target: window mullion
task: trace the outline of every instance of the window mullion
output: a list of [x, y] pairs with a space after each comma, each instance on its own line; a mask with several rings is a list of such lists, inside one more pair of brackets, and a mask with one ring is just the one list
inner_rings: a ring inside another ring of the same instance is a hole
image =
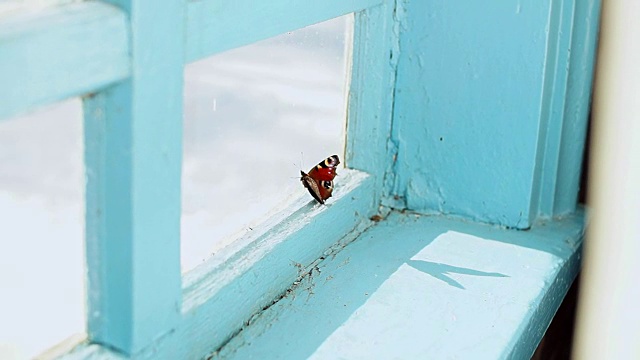
[[180, 190], [182, 147], [182, 117], [184, 0], [163, 1], [161, 5], [143, 0], [113, 1], [128, 12], [131, 25], [131, 78], [85, 99], [85, 142], [87, 181], [86, 229], [88, 275], [88, 330], [90, 340], [132, 354], [144, 348], [164, 334], [175, 328], [180, 320], [181, 292], [180, 257]]
[[392, 30], [395, 25], [394, 12], [394, 3], [387, 3], [355, 13], [353, 44], [352, 72], [349, 93], [346, 151], [346, 162], [348, 167], [364, 171], [375, 176], [376, 199], [373, 203], [379, 204], [383, 193], [388, 192], [384, 183], [392, 178], [391, 163], [396, 150], [390, 138], [393, 107], [393, 95], [396, 76], [398, 33]]

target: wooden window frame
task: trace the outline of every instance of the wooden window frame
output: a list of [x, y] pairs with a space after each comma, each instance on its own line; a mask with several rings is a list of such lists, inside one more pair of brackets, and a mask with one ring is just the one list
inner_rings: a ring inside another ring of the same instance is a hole
[[[155, 4], [139, 0], [71, 3], [0, 21], [1, 69], [12, 69], [2, 73], [0, 118], [5, 118], [42, 105], [75, 96], [83, 96], [85, 112], [85, 160], [88, 177], [86, 214], [88, 281], [88, 341], [66, 354], [66, 358], [81, 359], [97, 355], [105, 358], [134, 355], [138, 358], [199, 358], [220, 347], [254, 315], [281, 297], [300, 275], [299, 265], [309, 266], [343, 247], [374, 222], [368, 219], [377, 213], [407, 207], [395, 186], [397, 146], [393, 141], [394, 100], [400, 48], [399, 27], [402, 20], [402, 1], [389, 0], [331, 0], [319, 2], [276, 0], [262, 3], [251, 0], [176, 0]], [[314, 207], [300, 198], [235, 245], [181, 277], [180, 270], [180, 173], [182, 157], [182, 97], [183, 65], [224, 51], [349, 13], [355, 13], [353, 56], [348, 108], [346, 168], [329, 207]], [[540, 137], [540, 149], [554, 149], [537, 160], [538, 165], [553, 171], [535, 173], [539, 201], [532, 208], [531, 221], [540, 215], [552, 217], [575, 208], [575, 199], [556, 196], [558, 186], [580, 166], [573, 147], [566, 168], [557, 164], [563, 159], [562, 144], [582, 136], [568, 131], [560, 127], [540, 126], [549, 132]], [[561, 70], [562, 54], [550, 51], [547, 64], [558, 71], [549, 72], [545, 109], [567, 108], [560, 100], [581, 101], [592, 75]], [[569, 16], [562, 17], [562, 6], [575, 6], [575, 0], [555, 1], [557, 21], [551, 25], [583, 33], [593, 40], [594, 23], [576, 31]], [[589, 43], [570, 47], [585, 53], [570, 60], [588, 62], [594, 46]], [[599, 1], [590, 1], [575, 11], [599, 11]], [[567, 35], [551, 41], [554, 46], [572, 39]], [[577, 91], [565, 88], [569, 81], [582, 84]], [[578, 186], [572, 179], [566, 187]]]

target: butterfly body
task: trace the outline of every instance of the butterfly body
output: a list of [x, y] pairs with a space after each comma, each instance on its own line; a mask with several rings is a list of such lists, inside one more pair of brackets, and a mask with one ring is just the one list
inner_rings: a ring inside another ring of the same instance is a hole
[[336, 168], [340, 163], [339, 159], [337, 155], [332, 155], [314, 167], [307, 173], [300, 171], [301, 175], [300, 179], [302, 183], [309, 192], [320, 204], [324, 204], [325, 200], [331, 197], [333, 189], [333, 180], [337, 174], [336, 172]]

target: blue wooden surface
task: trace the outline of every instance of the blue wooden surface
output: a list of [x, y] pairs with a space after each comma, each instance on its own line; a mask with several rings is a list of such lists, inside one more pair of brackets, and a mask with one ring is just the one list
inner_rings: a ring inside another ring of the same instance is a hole
[[[386, 219], [364, 232], [339, 252], [327, 253], [321, 261], [310, 261], [312, 254], [298, 267], [293, 259], [285, 270], [276, 265], [280, 273], [293, 277], [291, 288], [271, 306], [246, 318], [243, 329], [213, 354], [215, 359], [229, 359], [348, 358], [488, 358], [529, 358], [535, 349], [579, 269], [585, 218], [582, 212], [559, 221], [538, 224], [528, 231], [504, 230], [496, 227], [443, 217], [394, 212]], [[218, 349], [209, 342], [234, 326], [227, 318], [234, 316], [231, 310], [222, 318], [209, 318], [203, 308], [189, 310], [186, 305], [183, 323], [176, 332], [135, 358], [142, 359], [202, 358], [204, 348]], [[227, 290], [214, 284], [227, 281], [201, 278], [211, 284], [200, 289], [186, 287], [185, 298], [208, 298], [208, 307], [229, 307], [255, 301], [244, 297], [257, 295], [250, 286], [258, 286], [272, 274], [273, 259], [265, 258], [244, 266], [255, 266], [238, 282], [226, 284]], [[299, 220], [316, 224], [310, 231], [316, 231], [334, 218], [328, 209], [310, 204], [301, 207], [287, 226], [299, 227]], [[119, 354], [96, 345], [82, 345], [61, 359], [121, 359]], [[339, 193], [342, 213], [354, 203], [349, 200], [361, 187]], [[309, 246], [309, 236], [282, 232], [293, 250], [292, 242], [303, 241]], [[268, 244], [279, 243], [271, 234], [259, 234]], [[224, 303], [216, 305], [215, 294], [226, 293]], [[298, 207], [307, 199], [300, 199]]]
[[186, 59], [190, 62], [195, 61], [222, 51], [245, 45], [290, 31], [349, 13], [359, 11], [380, 4], [384, 0], [328, 0], [322, 1], [288, 0], [257, 1], [253, 0], [193, 0], [188, 2]]
[[375, 200], [376, 204], [389, 195], [389, 185], [393, 178], [392, 166], [395, 150], [389, 140], [392, 123], [393, 101], [393, 90], [396, 78], [398, 36], [394, 14], [394, 3], [387, 2], [382, 5], [370, 8], [355, 15], [351, 82], [349, 91], [346, 156], [346, 165], [352, 168], [364, 171], [374, 176], [376, 192]]
[[138, 0], [122, 1], [114, 2], [129, 14], [132, 29], [131, 48], [131, 78], [85, 99], [85, 137], [87, 185], [86, 238], [88, 273], [88, 333], [90, 340], [118, 349], [127, 354], [132, 354], [148, 346], [175, 328], [179, 321], [181, 301], [180, 244], [182, 129], [183, 46], [184, 2], [177, 0], [163, 2], [161, 6]]
[[533, 209], [537, 208], [538, 214], [546, 217], [562, 215], [574, 212], [576, 206], [582, 165], [581, 160], [584, 147], [590, 106], [591, 90], [597, 37], [600, 1], [596, 0], [584, 1], [567, 0], [552, 2], [544, 79], [542, 111], [537, 158], [540, 180], [534, 183]]
[[[347, 349], [327, 331], [341, 329], [351, 336], [363, 336], [376, 328], [365, 322], [351, 324], [347, 318], [355, 306], [336, 312], [340, 323], [318, 324], [328, 342], [319, 349], [320, 335], [293, 342], [287, 327], [257, 339], [254, 347], [241, 347], [241, 340], [251, 339], [269, 326], [260, 319], [276, 314], [308, 331], [308, 325], [282, 307], [289, 303], [301, 307], [302, 288], [267, 310], [302, 275], [334, 255], [370, 225], [369, 215], [389, 210], [377, 205], [451, 214], [513, 227], [528, 228], [538, 216], [563, 214], [575, 210], [600, 1], [551, 0], [485, 4], [368, 0], [315, 2], [279, 0], [272, 2], [204, 0], [163, 2], [161, 6], [138, 0], [113, 0], [120, 9], [97, 2], [69, 4], [24, 17], [0, 20], [0, 94], [3, 98], [0, 119], [65, 97], [91, 93], [85, 100], [85, 143], [87, 174], [87, 235], [89, 343], [76, 348], [66, 358], [120, 358], [123, 353], [142, 359], [198, 358], [220, 347], [248, 323], [257, 322], [222, 351], [274, 351], [281, 345], [297, 345], [304, 355]], [[350, 93], [346, 163], [359, 171], [345, 171], [329, 206], [319, 207], [300, 199], [241, 241], [188, 274], [182, 289], [179, 264], [180, 181], [182, 122], [182, 68], [184, 63], [363, 8], [355, 17], [353, 73]], [[434, 217], [422, 217], [412, 223], [407, 216], [394, 215], [336, 259], [359, 258], [357, 267], [326, 262], [339, 280], [325, 286], [339, 286], [305, 305], [301, 312], [317, 315], [339, 290], [361, 305], [364, 301], [354, 278], [386, 301], [393, 292], [368, 272], [371, 260], [388, 270], [405, 263], [435, 279], [420, 288], [394, 287], [409, 302], [416, 296], [432, 301], [417, 313], [427, 317], [450, 296], [466, 318], [469, 331], [491, 319], [484, 315], [495, 314], [456, 290], [494, 291], [501, 302], [516, 297], [518, 307], [506, 302], [512, 322], [500, 322], [488, 354], [520, 356], [531, 353], [575, 273], [581, 226], [579, 217], [535, 228], [532, 232], [513, 232]], [[478, 276], [497, 273], [485, 259], [494, 259], [486, 240], [436, 242], [437, 230], [470, 231], [481, 239], [498, 238], [499, 252], [508, 258], [502, 271], [510, 277]], [[407, 255], [422, 248], [432, 257], [426, 265]], [[371, 319], [395, 320], [393, 314], [374, 307]], [[459, 271], [473, 278], [466, 287], [462, 280], [442, 273]], [[530, 260], [537, 265], [533, 274], [520, 268]], [[447, 341], [471, 338], [463, 331]], [[284, 343], [259, 343], [273, 336]], [[456, 265], [440, 260], [454, 255]], [[524, 280], [499, 287], [513, 278]], [[366, 336], [358, 341], [368, 347]]]
[[[538, 211], [546, 216], [553, 215], [555, 199], [555, 189], [560, 170], [559, 165], [559, 148], [562, 142], [562, 129], [564, 117], [564, 110], [567, 91], [567, 79], [569, 71], [570, 47], [573, 10], [573, 1], [554, 1], [550, 3], [551, 12], [549, 22], [549, 34], [547, 39], [546, 62], [544, 70], [542, 88], [542, 99], [540, 121], [540, 128], [537, 147], [541, 150], [536, 152], [536, 162], [539, 168], [540, 180], [533, 183], [532, 211]], [[535, 212], [531, 217], [536, 216]]]
[[600, 21], [601, 0], [591, 0], [587, 1], [575, 1], [574, 18], [571, 39], [571, 55], [569, 61], [569, 68], [565, 106], [563, 110], [563, 140], [560, 145], [558, 166], [560, 173], [556, 181], [554, 207], [550, 213], [555, 214], [561, 214], [574, 211], [578, 196], [576, 189], [580, 188], [580, 177], [582, 169], [576, 160], [581, 158], [585, 145], [584, 141], [587, 125], [584, 119], [589, 117], [595, 59]]
[[583, 232], [583, 217], [581, 213], [556, 222], [535, 225], [530, 231], [506, 231], [495, 227], [446, 218], [394, 212], [387, 219], [368, 230], [334, 257], [330, 257], [315, 266], [312, 275], [302, 279], [288, 296], [264, 312], [215, 355], [213, 359], [322, 359], [335, 358], [358, 359], [449, 359], [525, 359], [530, 358], [579, 269]]
[[109, 84], [127, 77], [130, 72], [127, 21], [125, 13], [113, 6], [97, 2], [83, 2], [32, 12], [21, 13], [0, 19], [0, 120], [49, 103], [95, 91]]
[[[96, 1], [89, 1], [58, 6], [25, 15], [9, 17], [0, 21], [0, 46], [2, 53], [0, 64], [0, 119], [25, 112], [37, 106], [96, 91], [125, 78], [130, 74], [127, 14], [115, 7]], [[280, 0], [267, 2], [214, 0], [184, 1], [186, 27], [182, 49], [187, 63], [227, 50], [336, 17], [380, 4], [384, 0], [337, 0], [318, 2]]]
[[[340, 172], [341, 181], [336, 185], [331, 202], [324, 206], [318, 205], [305, 194], [277, 213], [263, 224], [253, 229], [248, 235], [187, 274], [184, 279], [181, 319], [173, 331], [135, 356], [136, 359], [198, 359], [220, 347], [234, 335], [251, 318], [285, 294], [290, 285], [299, 277], [302, 270], [318, 262], [320, 258], [333, 256], [373, 223], [365, 215], [373, 206], [372, 201], [374, 189], [372, 177], [358, 171], [346, 169]], [[67, 359], [108, 358], [118, 359], [120, 354], [92, 344], [83, 344], [62, 358]]]
[[[424, 212], [453, 214], [510, 227], [528, 228], [538, 215], [559, 216], [554, 209], [565, 214], [575, 207], [582, 150], [589, 103], [588, 97], [595, 40], [594, 24], [597, 2], [582, 3], [576, 16], [573, 1], [530, 1], [465, 4], [438, 1], [402, 2], [403, 11], [398, 11], [401, 31], [399, 64], [395, 93], [393, 142], [398, 146], [395, 194], [405, 199], [407, 208]], [[567, 109], [564, 99], [570, 94], [574, 99]], [[572, 48], [572, 41], [581, 50], [568, 56]], [[555, 191], [559, 178], [563, 181], [562, 192]], [[564, 148], [561, 165], [558, 159], [560, 146]], [[567, 88], [567, 78], [572, 79], [571, 87]], [[565, 114], [571, 118], [563, 126]], [[572, 24], [582, 24], [572, 31]], [[570, 63], [577, 65], [566, 70]]]

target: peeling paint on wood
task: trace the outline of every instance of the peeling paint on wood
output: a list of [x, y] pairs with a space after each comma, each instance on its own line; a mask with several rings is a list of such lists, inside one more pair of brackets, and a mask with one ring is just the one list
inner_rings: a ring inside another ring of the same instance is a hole
[[212, 355], [212, 359], [287, 358], [463, 358], [486, 359], [506, 358], [523, 359], [531, 356], [578, 271], [583, 234], [583, 213], [559, 221], [542, 224], [526, 232], [510, 230], [443, 217], [394, 212], [384, 221], [366, 231], [333, 258], [329, 257], [315, 266], [320, 272], [312, 271], [308, 279], [258, 316], [224, 347]]

